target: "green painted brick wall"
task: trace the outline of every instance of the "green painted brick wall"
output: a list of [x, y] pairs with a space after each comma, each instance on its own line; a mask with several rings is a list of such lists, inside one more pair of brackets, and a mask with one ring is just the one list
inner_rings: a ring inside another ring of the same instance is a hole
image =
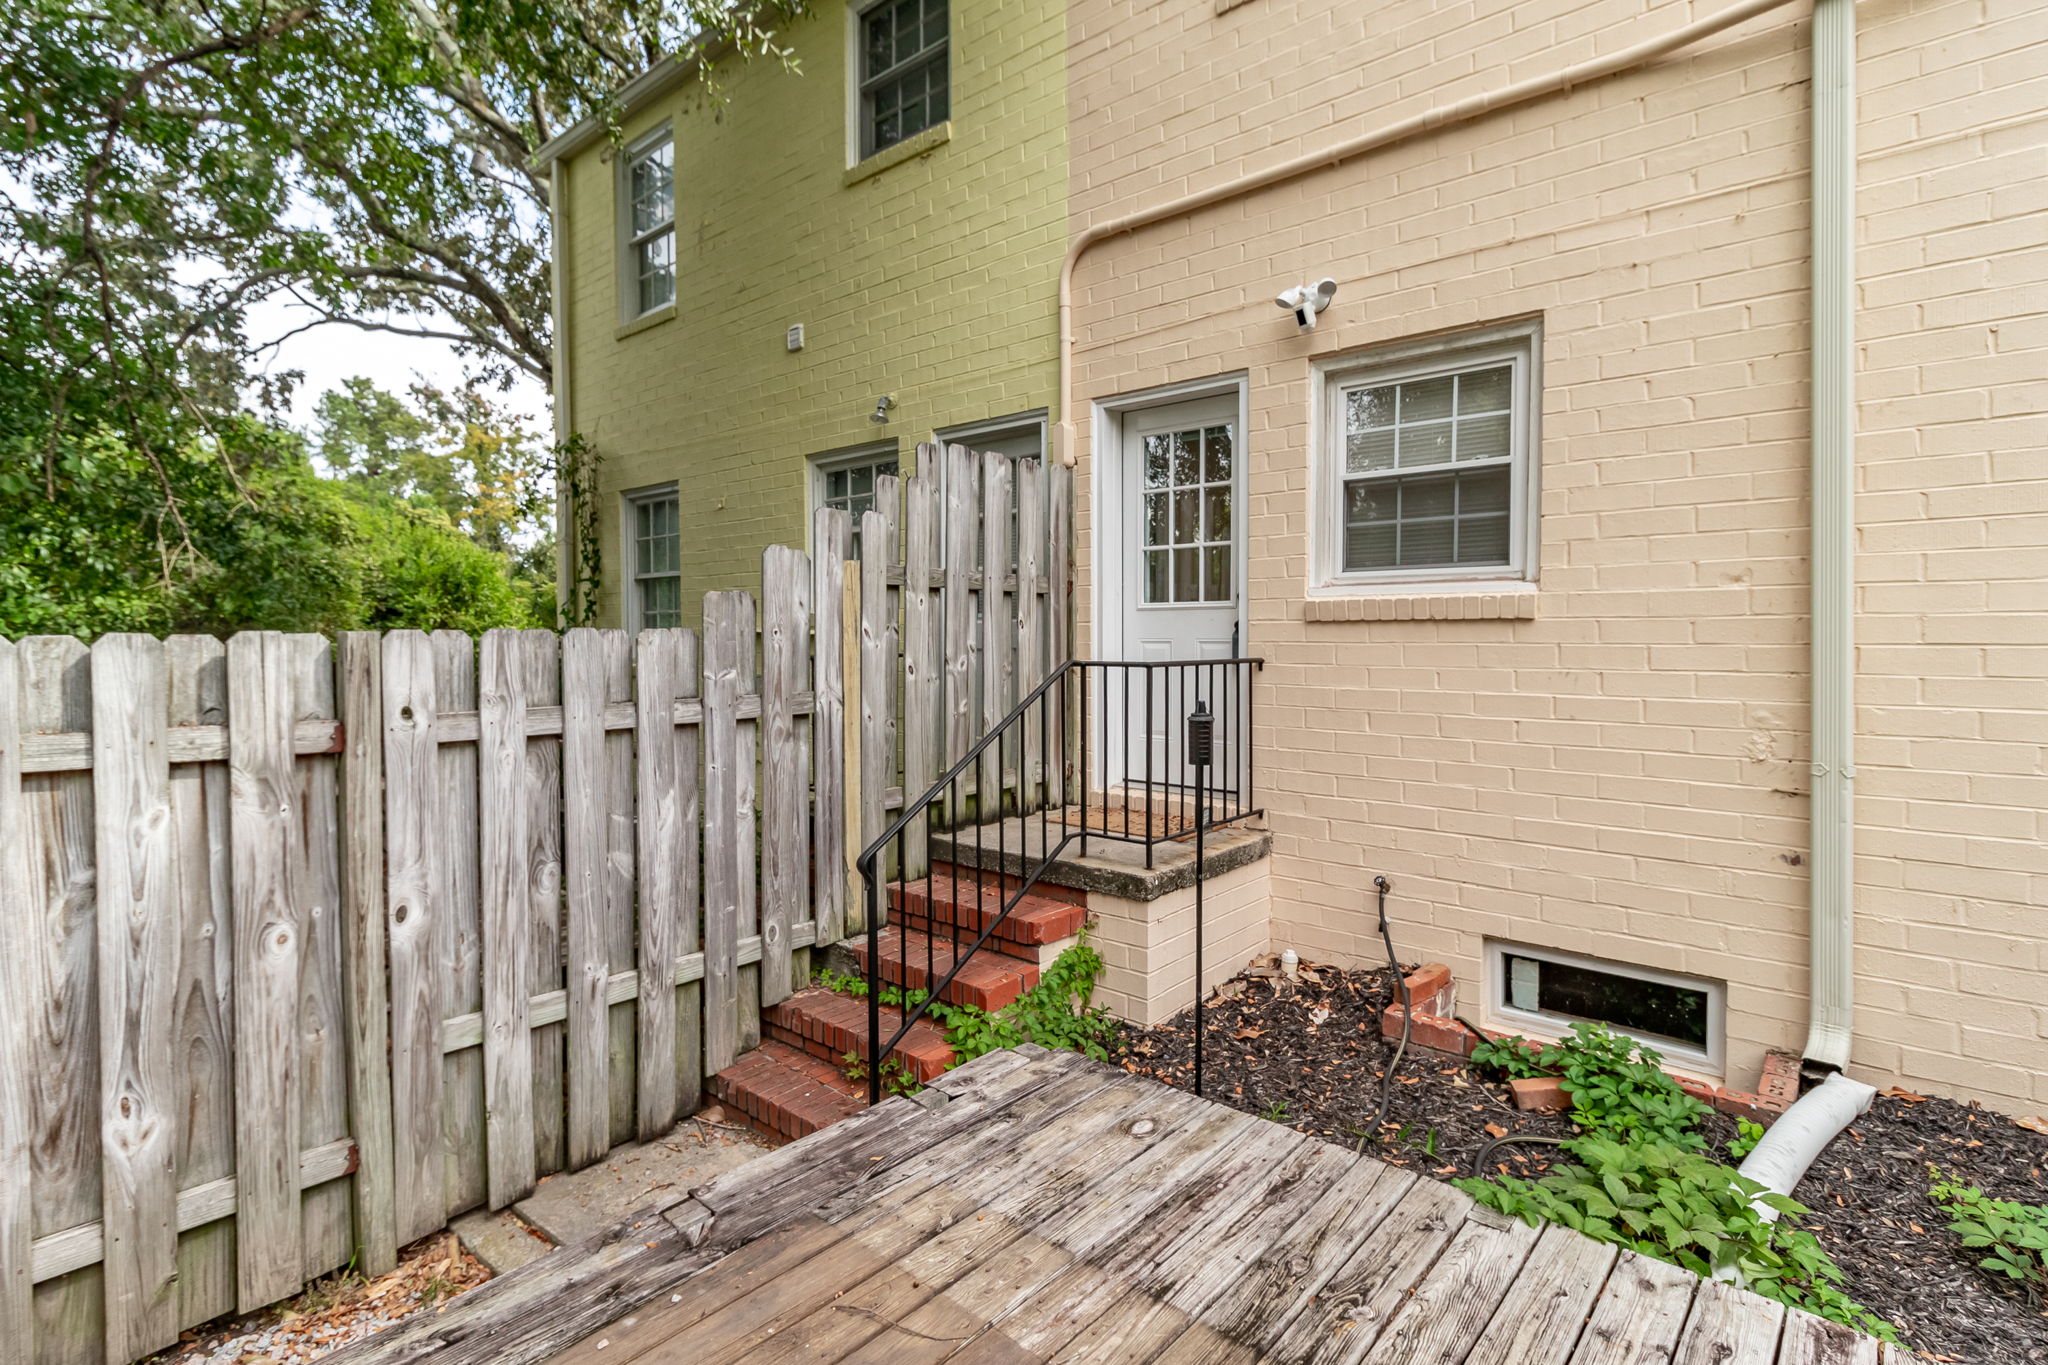
[[[760, 549], [772, 543], [806, 545], [811, 489], [808, 456], [881, 440], [897, 440], [908, 474], [916, 443], [941, 428], [1054, 406], [1056, 382], [1057, 271], [1065, 245], [1067, 173], [1064, 6], [1056, 0], [953, 0], [951, 22], [952, 116], [948, 139], [928, 151], [848, 184], [849, 20], [845, 4], [823, 2], [784, 33], [802, 63], [799, 75], [767, 62], [722, 66], [722, 107], [692, 82], [633, 112], [623, 126], [628, 142], [670, 122], [676, 139], [678, 280], [675, 316], [634, 330], [621, 327], [614, 158], [608, 143], [589, 147], [568, 160], [564, 257], [571, 419], [602, 454], [603, 624], [622, 624], [621, 493], [675, 479], [680, 489], [684, 615], [693, 623], [704, 590], [759, 587]], [[897, 402], [886, 428], [868, 420], [879, 394]], [[788, 353], [784, 331], [805, 324], [806, 348]]]

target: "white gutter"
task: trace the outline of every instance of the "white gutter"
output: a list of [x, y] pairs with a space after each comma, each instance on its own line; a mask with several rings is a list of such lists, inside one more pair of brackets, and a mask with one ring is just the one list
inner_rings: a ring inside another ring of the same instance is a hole
[[1838, 1071], [1850, 1062], [1853, 994], [1854, 563], [1855, 75], [1856, 43], [1854, 0], [1814, 0], [1812, 46], [1812, 285], [1811, 510], [1812, 758], [1810, 904], [1810, 1031], [1804, 1058], [1818, 1068]]
[[[574, 433], [571, 397], [569, 304], [567, 299], [565, 259], [569, 218], [566, 168], [559, 159], [548, 163], [550, 182], [550, 274], [553, 357], [551, 384], [554, 435], [558, 448]], [[556, 491], [557, 587], [558, 610], [565, 618], [571, 604], [575, 548], [572, 544], [575, 523], [566, 487], [558, 478]]]

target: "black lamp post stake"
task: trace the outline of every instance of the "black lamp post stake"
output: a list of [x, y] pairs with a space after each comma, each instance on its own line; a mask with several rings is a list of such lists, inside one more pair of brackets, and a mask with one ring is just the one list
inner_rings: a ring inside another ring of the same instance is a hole
[[1187, 721], [1186, 757], [1195, 774], [1196, 801], [1195, 806], [1194, 937], [1194, 1093], [1200, 1097], [1203, 1092], [1203, 1011], [1205, 832], [1208, 811], [1207, 772], [1212, 760], [1213, 742], [1213, 717], [1203, 700], [1198, 700]]

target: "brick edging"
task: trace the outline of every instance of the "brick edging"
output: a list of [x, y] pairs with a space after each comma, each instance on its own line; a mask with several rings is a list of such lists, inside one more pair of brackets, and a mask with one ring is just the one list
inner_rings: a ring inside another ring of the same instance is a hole
[[[1768, 1123], [1784, 1112], [1798, 1096], [1800, 1058], [1795, 1054], [1775, 1050], [1767, 1052], [1756, 1091], [1743, 1091], [1668, 1072], [1685, 1092], [1722, 1113]], [[1468, 1058], [1476, 1045], [1472, 1032], [1452, 1017], [1437, 1013], [1450, 997], [1453, 976], [1447, 964], [1429, 963], [1418, 967], [1405, 978], [1414, 1011], [1409, 1045], [1458, 1058]], [[1382, 1036], [1397, 1040], [1402, 1032], [1404, 1010], [1397, 999], [1388, 1006], [1382, 1017]], [[1490, 1040], [1501, 1041], [1514, 1035], [1492, 1030], [1481, 1030]]]

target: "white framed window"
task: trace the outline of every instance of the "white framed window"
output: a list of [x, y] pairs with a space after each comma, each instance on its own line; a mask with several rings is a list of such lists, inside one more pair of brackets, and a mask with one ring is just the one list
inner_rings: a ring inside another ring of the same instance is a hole
[[949, 0], [880, 0], [859, 12], [855, 33], [859, 132], [857, 156], [863, 160], [950, 118]]
[[863, 513], [877, 509], [876, 493], [878, 478], [900, 474], [900, 459], [896, 446], [893, 443], [835, 455], [816, 457], [813, 461], [813, 507], [832, 507], [848, 512], [852, 521], [852, 555], [858, 560], [861, 552], [860, 520]]
[[674, 145], [671, 129], [666, 125], [629, 146], [620, 160], [619, 201], [623, 321], [631, 321], [674, 303], [676, 291], [676, 263]]
[[630, 574], [629, 597], [629, 625], [631, 629], [670, 628], [682, 625], [679, 500], [674, 484], [628, 493], [624, 498], [624, 537]]
[[1408, 585], [1419, 582], [1533, 578], [1538, 450], [1537, 399], [1538, 326], [1529, 323], [1328, 364], [1320, 372], [1324, 393], [1318, 466], [1317, 586], [1327, 589]]
[[1679, 1065], [1712, 1073], [1722, 1072], [1725, 1052], [1725, 986], [1722, 982], [1490, 939], [1486, 945], [1487, 1018], [1499, 1025], [1552, 1038], [1564, 1036], [1573, 1024], [1592, 1020], [1646, 1044]]

